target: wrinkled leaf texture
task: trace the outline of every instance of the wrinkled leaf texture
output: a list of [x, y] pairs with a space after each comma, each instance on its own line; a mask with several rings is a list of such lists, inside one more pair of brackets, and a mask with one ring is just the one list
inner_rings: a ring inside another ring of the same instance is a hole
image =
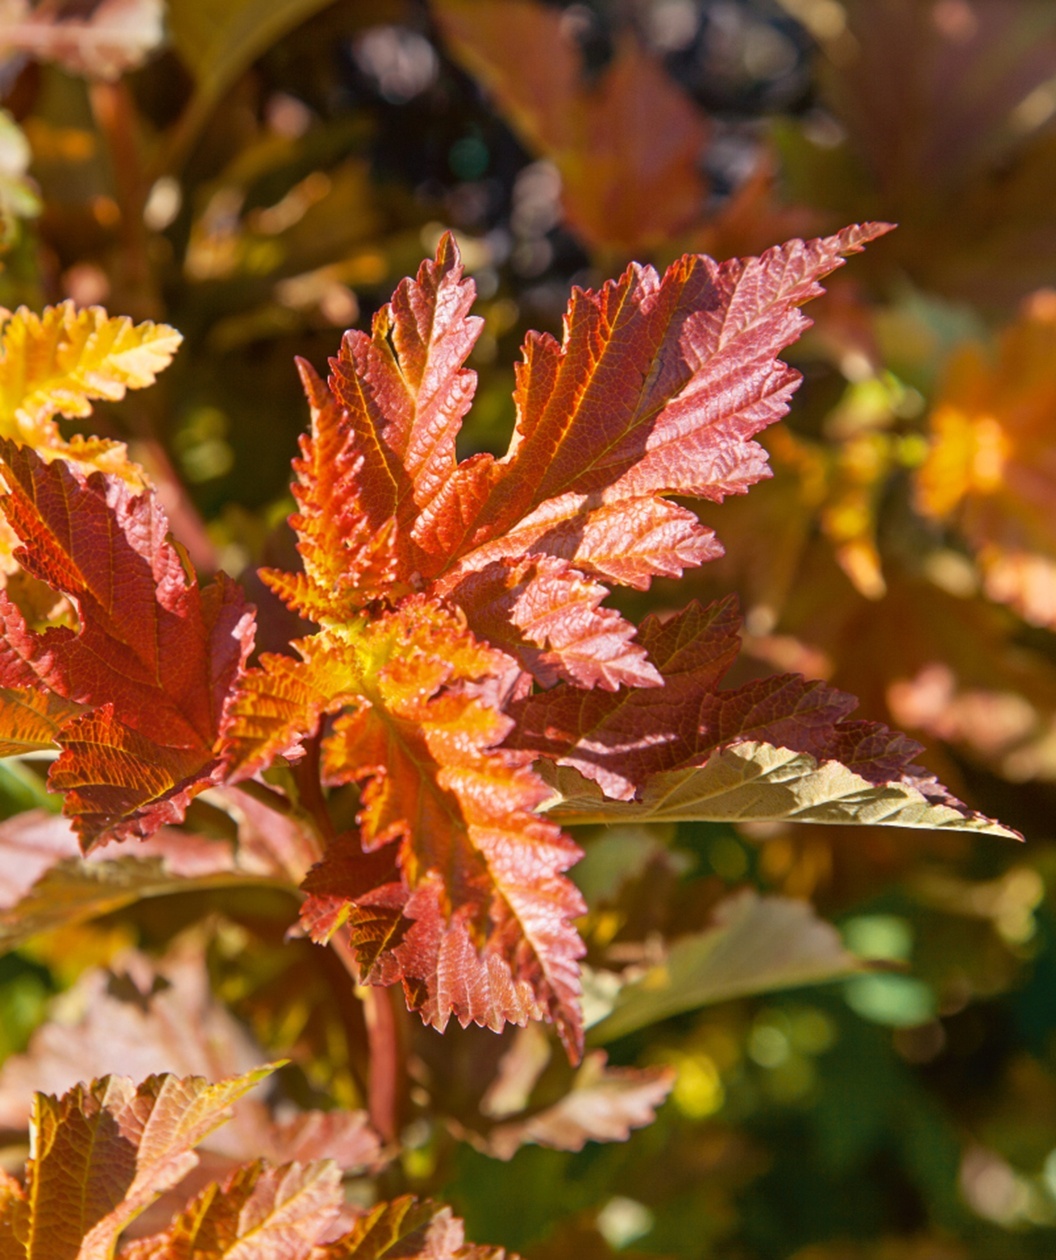
[[547, 735], [552, 705], [598, 707], [631, 717], [616, 756], [594, 776], [611, 795], [628, 802], [650, 776], [742, 739], [786, 741], [824, 761], [847, 755], [880, 782], [901, 773], [915, 747], [878, 728], [845, 722], [850, 698], [787, 677], [745, 693], [715, 693], [738, 647], [732, 605], [684, 613], [671, 646], [651, 620], [642, 632], [602, 604], [610, 582], [642, 588], [720, 553], [715, 537], [669, 495], [723, 499], [767, 475], [765, 453], [752, 437], [783, 414], [799, 376], [776, 357], [808, 323], [798, 307], [821, 291], [817, 280], [886, 228], [871, 224], [814, 242], [793, 241], [758, 258], [721, 264], [687, 255], [661, 276], [637, 264], [597, 292], [573, 291], [562, 340], [531, 333], [517, 372], [515, 434], [505, 458], [478, 455], [458, 463], [454, 445], [476, 381], [464, 364], [481, 329], [451, 236], [375, 317], [372, 333], [348, 332], [326, 384], [302, 364], [313, 422], [295, 467], [301, 573], [264, 575], [291, 607], [320, 624], [321, 632], [296, 644], [301, 659], [271, 655], [246, 677], [227, 723], [232, 758], [245, 775], [299, 749], [327, 713], [340, 713], [323, 737], [321, 760], [329, 783], [361, 783], [360, 835], [342, 836], [305, 883], [304, 926], [317, 941], [346, 930], [365, 982], [403, 982], [408, 1001], [441, 1030], [450, 1017], [497, 1027], [542, 1015], [552, 1018], [573, 1055], [582, 1049], [577, 962], [583, 948], [570, 923], [583, 904], [563, 875], [578, 853], [538, 809], [552, 795], [529, 763], [555, 753]]
[[77, 436], [64, 442], [53, 417], [84, 418], [90, 414], [92, 400], [118, 401], [129, 390], [152, 386], [158, 373], [168, 366], [182, 338], [172, 327], [148, 321], [137, 325], [126, 317], [111, 317], [99, 306], [78, 309], [70, 301], [46, 308], [40, 316], [22, 306], [15, 312], [2, 312], [0, 348], [0, 436], [16, 438], [43, 453], [91, 463], [141, 484], [139, 470], [126, 461], [122, 444]]
[[[693, 778], [738, 745], [814, 766], [826, 786], [849, 777], [838, 820], [905, 821], [906, 811], [873, 809], [908, 779], [921, 802], [934, 804], [909, 761], [916, 747], [883, 729], [849, 721], [850, 698], [789, 675], [725, 693], [717, 688], [737, 649], [736, 616], [728, 602], [637, 628], [603, 603], [611, 583], [646, 589], [654, 575], [673, 576], [720, 553], [716, 537], [670, 495], [720, 500], [769, 474], [756, 434], [784, 414], [799, 376], [776, 357], [809, 323], [798, 307], [822, 291], [818, 280], [887, 228], [873, 224], [724, 263], [689, 254], [660, 274], [636, 264], [597, 291], [573, 291], [562, 338], [530, 333], [517, 371], [515, 432], [507, 455], [456, 460], [456, 439], [476, 384], [465, 363], [482, 326], [451, 235], [376, 315], [371, 333], [347, 332], [327, 383], [302, 363], [312, 420], [295, 467], [300, 573], [264, 572], [269, 585], [320, 630], [243, 674], [252, 620], [225, 579], [202, 592], [187, 575], [151, 494], [136, 496], [116, 478], [41, 459], [9, 442], [2, 449], [8, 522], [23, 541], [21, 564], [74, 602], [80, 627], [31, 631], [10, 599], [0, 603], [7, 626], [0, 685], [20, 698], [44, 688], [59, 699], [57, 711], [22, 701], [11, 726], [28, 726], [27, 748], [52, 737], [64, 751], [50, 773], [87, 846], [102, 837], [142, 836], [181, 813], [204, 785], [254, 775], [318, 734], [325, 782], [360, 785], [358, 832], [339, 837], [304, 883], [303, 925], [318, 942], [345, 932], [364, 983], [402, 983], [410, 1006], [435, 1026], [553, 1020], [574, 1059], [581, 1053], [579, 894], [564, 874], [580, 855], [557, 822], [649, 811], [668, 774]], [[557, 760], [593, 793], [586, 812], [563, 785], [560, 802], [533, 762]], [[981, 825], [934, 785], [944, 825]], [[797, 816], [796, 793], [769, 794], [768, 816]], [[941, 821], [918, 810], [917, 826]]]
[[74, 1087], [60, 1098], [42, 1093], [35, 1095], [33, 1151], [27, 1163], [25, 1185], [0, 1170], [0, 1255], [6, 1260], [108, 1260], [116, 1253], [123, 1260], [177, 1260], [191, 1256], [212, 1260], [238, 1256], [242, 1260], [378, 1260], [387, 1254], [413, 1260], [501, 1260], [502, 1250], [465, 1246], [462, 1224], [449, 1210], [408, 1196], [372, 1207], [348, 1227], [339, 1168], [330, 1160], [272, 1166], [260, 1159], [235, 1169], [223, 1182], [206, 1185], [162, 1232], [117, 1246], [121, 1232], [163, 1192], [178, 1184], [199, 1160], [194, 1148], [227, 1119], [230, 1105], [272, 1070], [265, 1068], [213, 1084], [199, 1077], [151, 1076], [137, 1086], [130, 1078], [110, 1076]]
[[252, 645], [253, 618], [237, 586], [223, 576], [203, 590], [187, 571], [181, 553], [167, 537], [167, 518], [151, 490], [137, 495], [119, 476], [87, 471], [65, 460], [45, 461], [30, 447], [0, 438], [0, 475], [8, 488], [1, 505], [8, 525], [22, 543], [14, 555], [26, 571], [71, 599], [80, 625], [32, 630], [7, 592], [0, 592], [0, 682], [5, 698], [0, 734], [9, 752], [16, 740], [29, 750], [50, 742], [62, 749], [48, 776], [51, 789], [65, 794], [65, 812], [73, 818], [85, 850], [103, 838], [146, 836], [165, 823], [180, 822], [192, 796], [223, 777], [223, 763], [215, 751], [223, 707]]
[[110, 1076], [76, 1086], [61, 1097], [37, 1093], [32, 1116], [32, 1154], [27, 1165], [25, 1191], [11, 1178], [0, 1201], [0, 1229], [5, 1257], [25, 1256], [27, 1260], [101, 1260], [112, 1255], [119, 1235], [158, 1195], [176, 1184], [198, 1163], [194, 1148], [227, 1118], [229, 1106], [272, 1070], [266, 1067], [214, 1085], [199, 1077], [151, 1076], [138, 1085], [128, 1078]]

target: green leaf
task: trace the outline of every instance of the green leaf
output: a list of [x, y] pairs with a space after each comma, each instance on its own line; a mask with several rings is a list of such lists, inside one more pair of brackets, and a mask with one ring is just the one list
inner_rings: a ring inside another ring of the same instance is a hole
[[169, 8], [168, 19], [170, 43], [195, 79], [196, 89], [191, 102], [179, 125], [178, 148], [186, 151], [227, 89], [258, 57], [291, 30], [330, 4], [333, 0], [230, 0], [220, 5], [213, 0], [182, 0]]
[[556, 793], [546, 811], [549, 817], [563, 825], [691, 820], [733, 822], [781, 821], [902, 827], [978, 832], [1020, 840], [1017, 832], [977, 813], [951, 798], [932, 778], [912, 776], [873, 784], [836, 760], [819, 761], [811, 755], [755, 741], [744, 741], [714, 751], [703, 765], [649, 776], [637, 801], [613, 801], [574, 770], [561, 766], [552, 777]]
[[838, 979], [861, 971], [861, 961], [844, 949], [836, 929], [817, 918], [809, 904], [784, 897], [762, 897], [747, 889], [719, 903], [711, 928], [675, 940], [664, 959], [618, 992], [609, 1013], [588, 1032], [589, 1042], [603, 1043], [677, 1014], [731, 998]]

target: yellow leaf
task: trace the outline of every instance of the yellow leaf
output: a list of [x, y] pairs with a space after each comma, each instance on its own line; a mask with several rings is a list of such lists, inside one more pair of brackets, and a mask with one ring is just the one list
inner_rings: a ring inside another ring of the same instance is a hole
[[[0, 436], [12, 437], [48, 455], [67, 454], [70, 448], [63, 442], [53, 417], [81, 418], [90, 414], [92, 400], [118, 401], [128, 389], [148, 387], [170, 362], [182, 338], [173, 328], [148, 322], [136, 325], [127, 317], [110, 317], [101, 306], [77, 310], [69, 300], [38, 315], [23, 306], [2, 321], [3, 331], [0, 341]], [[95, 464], [97, 457], [112, 451], [117, 444], [96, 442], [77, 446], [72, 457]]]

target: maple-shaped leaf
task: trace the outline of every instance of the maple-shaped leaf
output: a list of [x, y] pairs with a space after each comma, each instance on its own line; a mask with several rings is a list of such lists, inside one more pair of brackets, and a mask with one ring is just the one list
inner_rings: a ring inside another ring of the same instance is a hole
[[0, 29], [0, 58], [18, 52], [57, 63], [68, 72], [111, 81], [140, 65], [163, 40], [163, 8], [161, 0], [91, 0], [86, 4], [30, 4], [29, 0], [5, 0], [3, 25]]
[[265, 575], [290, 604], [325, 626], [346, 621], [372, 598], [421, 589], [461, 606], [474, 633], [512, 655], [546, 686], [561, 677], [580, 686], [659, 685], [661, 679], [634, 638], [634, 626], [601, 605], [607, 582], [646, 588], [654, 575], [673, 576], [721, 552], [713, 534], [667, 495], [687, 495], [719, 501], [767, 476], [765, 452], [752, 437], [784, 414], [799, 377], [776, 357], [809, 323], [797, 308], [820, 293], [819, 279], [888, 228], [874, 223], [813, 242], [792, 241], [757, 258], [719, 264], [704, 255], [686, 255], [662, 276], [638, 264], [597, 292], [575, 290], [566, 316], [564, 341], [531, 333], [517, 377], [517, 427], [508, 453], [501, 461], [482, 454], [457, 464], [454, 442], [475, 382], [463, 364], [480, 327], [468, 312], [473, 293], [451, 236], [375, 317], [372, 335], [350, 331], [334, 364], [329, 389], [306, 373], [313, 423], [298, 465], [300, 576]]
[[1020, 318], [1004, 332], [996, 362], [989, 362], [977, 347], [963, 349], [952, 361], [930, 419], [932, 444], [917, 477], [917, 504], [928, 516], [954, 521], [976, 553], [989, 597], [1010, 605], [1032, 623], [1056, 629], [1056, 531], [1051, 510], [1052, 470], [1056, 447], [1056, 294], [1041, 290], [1025, 304]]
[[36, 1094], [31, 1124], [32, 1140], [25, 1192], [7, 1182], [7, 1195], [0, 1194], [0, 1237], [4, 1237], [6, 1257], [102, 1260], [112, 1255], [119, 1235], [161, 1193], [177, 1183], [198, 1161], [193, 1148], [227, 1119], [229, 1106], [273, 1070], [267, 1067], [215, 1084], [196, 1077], [152, 1076], [137, 1086], [130, 1079], [110, 1076], [75, 1087], [61, 1097]]
[[[714, 536], [687, 509], [668, 501], [669, 494], [717, 500], [744, 491], [767, 474], [766, 453], [753, 436], [783, 416], [800, 377], [776, 357], [809, 323], [798, 308], [821, 291], [818, 280], [888, 228], [866, 224], [823, 240], [790, 242], [757, 258], [717, 263], [704, 255], [686, 255], [660, 276], [650, 267], [635, 266], [597, 292], [574, 291], [561, 341], [530, 333], [517, 375], [517, 424], [510, 450], [500, 461], [483, 454], [461, 464], [414, 529], [419, 571], [435, 578], [435, 588], [463, 606], [471, 626], [533, 667], [516, 630], [524, 619], [531, 624], [548, 604], [583, 618], [593, 593], [585, 583], [572, 599], [558, 575], [646, 588], [654, 575], [672, 576], [721, 553]], [[545, 641], [551, 668], [581, 686], [655, 683], [659, 680], [629, 654], [599, 659], [596, 674], [585, 669], [581, 653], [566, 668], [563, 645]], [[503, 605], [512, 628], [496, 640], [495, 602]], [[601, 626], [596, 612], [590, 626], [611, 636], [623, 629], [617, 622]], [[625, 677], [616, 677], [608, 662], [620, 664]]]
[[[31, 449], [0, 438], [0, 473], [8, 489], [0, 504], [8, 524], [22, 542], [16, 556], [26, 571], [69, 598], [76, 611], [78, 626], [32, 631], [13, 602], [0, 591], [0, 682], [34, 718], [37, 736], [43, 719], [78, 706], [57, 728], [54, 741], [63, 751], [51, 769], [49, 787], [66, 794], [66, 812], [75, 818], [85, 849], [104, 836], [144, 836], [164, 823], [180, 821], [192, 795], [223, 776], [223, 763], [215, 751], [222, 711], [252, 643], [253, 619], [237, 587], [223, 576], [203, 591], [186, 569], [180, 551], [166, 538], [167, 520], [152, 490], [136, 495], [120, 478], [97, 472], [90, 475], [64, 461], [45, 461]], [[32, 695], [43, 690], [57, 697], [42, 716]]]
[[323, 740], [323, 771], [329, 783], [361, 783], [360, 838], [336, 845], [308, 881], [303, 923], [317, 941], [347, 930], [364, 980], [403, 983], [409, 1002], [440, 1028], [450, 1016], [495, 1027], [546, 1013], [574, 1052], [579, 1045], [576, 963], [582, 948], [569, 922], [582, 903], [562, 874], [578, 853], [536, 810], [549, 794], [522, 751], [499, 746], [511, 731], [502, 706], [535, 681], [607, 693], [659, 694], [663, 677], [629, 621], [602, 605], [610, 582], [646, 587], [654, 573], [673, 576], [719, 552], [714, 536], [668, 495], [694, 495], [720, 500], [766, 476], [765, 453], [752, 437], [783, 414], [799, 377], [776, 357], [808, 324], [797, 308], [820, 292], [819, 279], [887, 228], [869, 224], [821, 241], [791, 242], [756, 259], [720, 263], [689, 255], [660, 275], [637, 265], [596, 293], [574, 292], [562, 341], [531, 334], [517, 378], [517, 425], [507, 457], [456, 460], [456, 438], [475, 383], [464, 363], [480, 328], [470, 311], [473, 293], [451, 236], [375, 317], [371, 333], [347, 333], [327, 385], [303, 367], [312, 423], [295, 467], [300, 574], [264, 573], [271, 587], [323, 629], [295, 645], [301, 659], [270, 655], [245, 677], [225, 719], [227, 754], [237, 774], [248, 775], [298, 751], [327, 715], [336, 715]]
[[[323, 743], [324, 776], [332, 783], [361, 781], [360, 836], [333, 848], [303, 884], [310, 895], [301, 917], [315, 939], [326, 940], [339, 926], [348, 928], [364, 981], [387, 984], [402, 979], [409, 1002], [441, 1030], [451, 1016], [495, 1028], [547, 1015], [573, 1051], [580, 1045], [577, 962], [583, 948], [570, 922], [583, 908], [580, 896], [562, 873], [578, 859], [579, 849], [534, 811], [548, 793], [524, 754], [498, 748], [512, 724], [471, 685], [501, 672], [508, 664], [502, 654], [475, 641], [459, 617], [414, 596], [396, 612], [380, 617], [363, 629], [356, 649], [368, 661], [362, 695], [336, 722]], [[392, 858], [378, 851], [393, 843], [399, 846]]]
[[960, 804], [922, 768], [911, 764], [920, 746], [878, 723], [850, 720], [855, 698], [796, 674], [777, 675], [724, 691], [718, 685], [739, 650], [739, 620], [732, 597], [704, 608], [696, 603], [663, 624], [653, 615], [644, 620], [639, 635], [666, 679], [662, 692], [628, 688], [618, 693], [585, 692], [564, 685], [512, 704], [517, 724], [507, 743], [558, 763], [551, 816], [565, 823], [622, 819], [794, 820], [836, 823], [848, 822], [986, 831], [1011, 837], [1018, 834]]

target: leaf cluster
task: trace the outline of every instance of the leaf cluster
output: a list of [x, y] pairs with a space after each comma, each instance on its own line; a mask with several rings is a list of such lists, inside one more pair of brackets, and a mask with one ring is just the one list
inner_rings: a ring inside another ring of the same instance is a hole
[[[482, 1236], [537, 1254], [803, 1255], [962, 1255], [961, 1237], [999, 1258], [1032, 1257], [1051, 1235], [1051, 1067], [1046, 1056], [1047, 811], [1056, 703], [1049, 433], [1053, 399], [1051, 217], [1039, 204], [1052, 149], [1044, 97], [1054, 67], [1051, 23], [1027, 4], [738, 5], [736, 20], [699, 6], [462, 2], [172, 1], [104, 0], [79, 7], [11, 5], [0, 38], [14, 147], [0, 182], [6, 241], [0, 359], [0, 933], [0, 1124], [33, 1154], [4, 1190], [0, 1249], [118, 1254], [476, 1255], [441, 1196]], [[259, 1063], [292, 1059], [220, 1129], [172, 1136], [172, 1098], [217, 1122]], [[997, 1062], [998, 1101], [971, 1101], [976, 1053]], [[1032, 836], [1027, 858], [992, 841], [1018, 832]], [[907, 66], [907, 93], [886, 90], [890, 64]], [[761, 99], [786, 116], [743, 121]], [[844, 920], [842, 938], [802, 897]]]

